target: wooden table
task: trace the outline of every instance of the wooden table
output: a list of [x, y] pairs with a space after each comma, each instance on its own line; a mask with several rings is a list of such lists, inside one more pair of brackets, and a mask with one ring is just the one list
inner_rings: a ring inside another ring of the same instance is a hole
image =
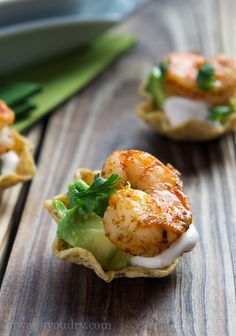
[[[1, 195], [1, 228], [7, 228], [1, 249], [1, 269], [3, 280], [0, 295], [0, 335], [196, 335], [208, 335], [213, 336], [236, 335], [235, 277], [236, 273], [236, 201], [235, 136], [231, 134], [219, 140], [203, 144], [189, 144], [177, 143], [159, 136], [135, 116], [134, 107], [138, 103], [137, 86], [146, 75], [150, 66], [170, 51], [199, 50], [207, 54], [223, 51], [235, 57], [236, 5], [235, 1], [169, 0], [165, 1], [153, 1], [118, 27], [117, 31], [130, 33], [137, 37], [139, 42], [137, 47], [122, 57], [82, 92], [72, 98], [52, 115], [33, 128], [28, 135], [36, 143], [37, 175], [30, 184], [8, 190]], [[122, 149], [135, 148], [150, 152], [166, 163], [171, 163], [182, 172], [186, 193], [191, 197], [196, 225], [200, 234], [200, 242], [191, 254], [184, 255], [175, 273], [165, 279], [119, 279], [107, 284], [100, 279], [90, 270], [57, 260], [51, 253], [51, 247], [55, 234], [56, 226], [42, 206], [43, 201], [53, 195], [65, 191], [77, 167], [100, 168], [106, 157], [116, 148]]]

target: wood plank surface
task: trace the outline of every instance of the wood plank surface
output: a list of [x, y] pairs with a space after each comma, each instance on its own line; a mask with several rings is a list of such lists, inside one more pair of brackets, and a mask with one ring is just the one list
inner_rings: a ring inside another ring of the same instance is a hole
[[[120, 26], [117, 30], [131, 33], [139, 39], [138, 46], [118, 61], [81, 93], [72, 98], [49, 119], [38, 162], [38, 172], [31, 185], [0, 292], [0, 335], [161, 335], [234, 336], [236, 329], [235, 279], [236, 271], [236, 187], [235, 136], [231, 134], [222, 139], [202, 144], [177, 143], [159, 136], [140, 121], [134, 113], [134, 106], [138, 103], [137, 86], [146, 75], [149, 68], [168, 51], [196, 49], [208, 54], [225, 50], [235, 56], [235, 45], [230, 45], [228, 35], [235, 31], [234, 19], [236, 12], [233, 1], [193, 0], [168, 0], [164, 1], [154, 1]], [[175, 273], [165, 279], [118, 279], [108, 284], [97, 277], [90, 270], [55, 259], [51, 253], [51, 247], [55, 234], [56, 226], [41, 205], [45, 199], [65, 190], [77, 167], [100, 168], [106, 157], [115, 149], [136, 148], [152, 153], [165, 163], [169, 162], [182, 172], [186, 193], [191, 197], [196, 225], [200, 235], [199, 243], [192, 253], [183, 256]], [[232, 38], [231, 43], [236, 43]]]
[[[30, 182], [26, 183], [20, 184], [6, 190], [0, 192], [0, 282], [1, 282], [4, 272], [8, 257], [15, 234], [17, 230], [21, 215], [27, 196]], [[36, 157], [42, 135], [43, 130], [42, 123], [40, 123], [29, 131], [31, 132], [27, 132], [27, 138], [31, 143], [34, 149], [34, 156]]]

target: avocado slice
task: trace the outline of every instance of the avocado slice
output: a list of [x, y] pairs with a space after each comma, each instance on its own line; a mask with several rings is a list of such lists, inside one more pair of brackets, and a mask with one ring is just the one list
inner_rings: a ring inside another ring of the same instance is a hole
[[157, 66], [153, 67], [153, 68], [149, 74], [145, 88], [145, 91], [149, 93], [152, 97], [154, 100], [155, 104], [158, 109], [163, 110], [163, 106], [164, 102], [167, 97], [167, 95], [164, 89], [164, 81], [165, 75], [168, 69], [168, 64], [166, 63], [162, 63]]
[[[63, 214], [57, 230], [57, 236], [73, 247], [81, 247], [91, 252], [105, 270], [115, 270], [120, 269], [129, 265], [130, 256], [126, 253], [118, 249], [105, 235], [102, 218], [94, 213], [90, 213], [85, 217], [81, 217], [76, 207], [71, 209], [66, 209], [66, 213]], [[54, 202], [54, 206], [62, 210], [62, 206], [58, 202]]]

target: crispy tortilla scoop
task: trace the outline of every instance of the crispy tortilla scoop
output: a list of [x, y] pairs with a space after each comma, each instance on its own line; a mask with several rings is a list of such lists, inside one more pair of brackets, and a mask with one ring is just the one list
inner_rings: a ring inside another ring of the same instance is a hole
[[154, 105], [152, 99], [148, 98], [137, 107], [137, 112], [138, 116], [142, 118], [145, 122], [153, 128], [159, 133], [167, 136], [175, 140], [184, 141], [205, 141], [217, 138], [229, 132], [234, 130], [236, 127], [236, 113], [232, 114], [224, 124], [215, 126], [214, 124], [203, 120], [190, 120], [187, 122], [185, 122], [176, 127], [171, 126], [167, 117], [164, 112], [159, 111], [155, 110]]
[[[84, 266], [91, 269], [101, 278], [105, 281], [110, 282], [115, 278], [122, 277], [134, 278], [139, 277], [156, 277], [158, 278], [165, 277], [172, 273], [175, 269], [178, 263], [178, 259], [175, 260], [169, 267], [161, 269], [149, 269], [141, 267], [134, 266], [130, 266], [125, 268], [118, 271], [105, 271], [93, 255], [89, 251], [82, 248], [76, 247], [72, 247], [62, 240], [57, 238], [54, 241], [52, 248], [53, 254], [60, 259], [73, 263]], [[67, 195], [58, 195], [44, 202], [45, 207], [56, 222], [59, 223], [60, 217], [56, 210], [53, 206], [53, 200], [59, 200], [66, 204], [67, 200]], [[95, 175], [99, 171], [92, 171], [85, 169], [80, 169], [76, 172], [75, 177], [77, 179], [82, 178], [86, 183], [91, 184]]]
[[12, 149], [19, 155], [20, 159], [20, 160], [17, 167], [16, 172], [10, 174], [2, 175], [0, 173], [0, 190], [10, 187], [18, 183], [23, 182], [29, 180], [35, 175], [36, 169], [32, 155], [32, 147], [30, 143], [22, 136], [18, 133], [12, 129], [12, 133], [14, 137], [15, 141], [15, 147]]

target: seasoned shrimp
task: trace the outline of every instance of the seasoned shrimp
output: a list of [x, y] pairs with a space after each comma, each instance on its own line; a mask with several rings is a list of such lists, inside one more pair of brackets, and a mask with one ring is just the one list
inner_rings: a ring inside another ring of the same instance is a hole
[[9, 108], [7, 106], [3, 101], [0, 101], [0, 154], [2, 154], [6, 152], [14, 147], [14, 138], [12, 134], [11, 130], [9, 127], [14, 121], [14, 115], [13, 111]]
[[0, 101], [0, 154], [2, 154], [13, 148], [15, 143], [14, 140], [14, 136], [13, 138], [12, 132], [9, 126], [14, 122], [14, 118], [15, 118], [13, 111], [9, 108], [7, 106], [3, 101]]
[[[209, 103], [214, 105], [219, 104], [223, 104], [229, 101], [230, 98], [235, 94], [236, 86], [236, 65], [235, 61], [222, 55], [216, 55], [208, 59], [197, 53], [190, 52], [188, 53], [171, 53], [165, 57], [164, 61], [169, 64], [168, 70], [165, 77], [165, 87], [168, 92], [175, 95], [179, 95], [194, 99], [204, 99]], [[214, 86], [207, 92], [200, 89], [199, 88], [196, 81], [198, 72], [201, 67], [209, 63], [214, 68]]]
[[179, 177], [179, 173], [170, 166], [166, 166], [150, 154], [141, 151], [133, 150], [126, 151], [114, 151], [106, 161], [102, 170], [102, 174], [106, 179], [112, 174], [118, 174], [121, 178], [115, 194], [109, 198], [109, 203], [104, 215], [103, 220], [106, 234], [111, 241], [119, 248], [133, 255], [146, 256], [153, 256], [157, 255], [170, 246], [181, 234], [187, 230], [192, 221], [191, 209], [188, 199], [183, 193], [182, 183]]
[[4, 102], [0, 100], [0, 130], [4, 128], [5, 126], [9, 126], [9, 125], [13, 124], [15, 118], [14, 113]]

